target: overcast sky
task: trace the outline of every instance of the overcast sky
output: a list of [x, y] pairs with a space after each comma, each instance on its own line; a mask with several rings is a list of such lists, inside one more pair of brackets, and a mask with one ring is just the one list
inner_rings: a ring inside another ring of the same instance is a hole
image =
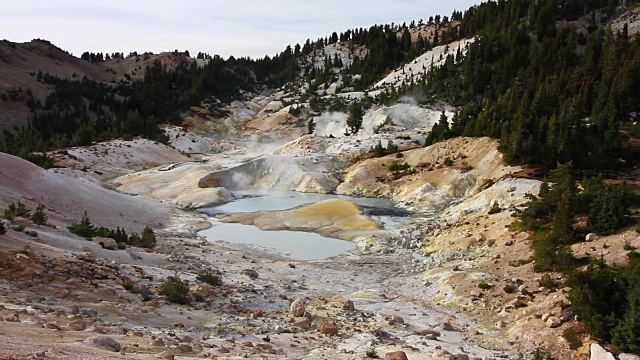
[[4, 2], [0, 14], [0, 37], [15, 42], [25, 42], [35, 38], [45, 39], [77, 56], [85, 52], [130, 52], [188, 50], [194, 57], [199, 51], [226, 57], [230, 55], [258, 57], [277, 54], [290, 44], [303, 43], [308, 38], [313, 40], [350, 29], [394, 22], [398, 24], [428, 18], [437, 14], [450, 16], [454, 9], [463, 11], [481, 0], [400, 0], [392, 1], [370, 0], [325, 0], [321, 1], [283, 0], [260, 1], [252, 0], [117, 0], [103, 1], [81, 0], [16, 0]]

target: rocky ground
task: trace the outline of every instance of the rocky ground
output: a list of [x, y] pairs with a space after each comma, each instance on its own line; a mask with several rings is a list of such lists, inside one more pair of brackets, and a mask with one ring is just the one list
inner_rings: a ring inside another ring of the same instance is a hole
[[[550, 349], [560, 359], [582, 359], [595, 352], [589, 339], [575, 352], [561, 335], [565, 329], [581, 326], [566, 309], [565, 278], [551, 273], [556, 286], [543, 286], [529, 259], [531, 255], [527, 234], [511, 230], [514, 209], [526, 202], [525, 195], [539, 191], [540, 181], [515, 176], [523, 169], [505, 165], [495, 140], [484, 138], [457, 138], [426, 148], [415, 145], [427, 130], [419, 125], [381, 125], [374, 134], [334, 138], [315, 135], [294, 136], [300, 128], [295, 119], [266, 120], [281, 109], [276, 95], [239, 102], [222, 115], [200, 107], [187, 128], [168, 127], [173, 148], [144, 140], [115, 141], [56, 152], [56, 161], [66, 167], [45, 171], [10, 155], [0, 155], [0, 168], [5, 169], [0, 177], [0, 209], [21, 200], [31, 209], [41, 202], [50, 220], [41, 227], [24, 218], [4, 222], [8, 232], [0, 237], [0, 319], [0, 359], [56, 359], [167, 358], [360, 359], [374, 357], [420, 359], [527, 359], [538, 348]], [[232, 200], [233, 190], [248, 187], [385, 197], [415, 214], [405, 223], [383, 230], [361, 208], [345, 200], [334, 200], [286, 211], [228, 215], [223, 221], [238, 221], [266, 228], [311, 231], [356, 242], [357, 251], [320, 261], [294, 261], [255, 252], [232, 250], [207, 240], [197, 232], [211, 226], [205, 215], [190, 210]], [[95, 225], [124, 228], [129, 232], [140, 232], [147, 224], [155, 229], [159, 244], [153, 249], [109, 249], [69, 233], [65, 226], [78, 221], [85, 209]], [[574, 245], [576, 255], [602, 254], [610, 263], [624, 263], [626, 244], [640, 248], [639, 236], [631, 227], [621, 233]], [[177, 305], [159, 294], [162, 283], [173, 275], [189, 284], [189, 304]], [[244, 135], [215, 135], [225, 121], [207, 130], [215, 116], [224, 116], [229, 125], [251, 122]], [[371, 147], [392, 140], [404, 154], [372, 158]], [[222, 283], [209, 286], [196, 278], [203, 270], [219, 271]], [[279, 141], [255, 140], [264, 127], [277, 128], [271, 136]], [[388, 169], [395, 163], [407, 163], [408, 168], [395, 172]]]

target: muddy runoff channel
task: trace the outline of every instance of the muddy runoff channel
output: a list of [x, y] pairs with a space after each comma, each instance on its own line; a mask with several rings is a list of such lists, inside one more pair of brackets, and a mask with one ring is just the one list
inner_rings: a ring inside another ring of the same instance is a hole
[[224, 223], [217, 220], [214, 216], [235, 213], [287, 210], [331, 199], [339, 199], [351, 201], [365, 209], [365, 214], [382, 226], [386, 230], [391, 230], [404, 223], [408, 223], [411, 214], [401, 209], [397, 208], [389, 201], [377, 198], [362, 198], [340, 195], [333, 195], [274, 190], [248, 189], [234, 191], [237, 200], [218, 206], [200, 209], [200, 211], [211, 216], [209, 220], [213, 226], [200, 232], [209, 241], [225, 247], [240, 250], [275, 259], [286, 259], [300, 261], [321, 260], [343, 254], [352, 258], [358, 258], [354, 253], [357, 246], [352, 242], [326, 237], [315, 233], [298, 231], [282, 230], [262, 230], [255, 226], [236, 223]]

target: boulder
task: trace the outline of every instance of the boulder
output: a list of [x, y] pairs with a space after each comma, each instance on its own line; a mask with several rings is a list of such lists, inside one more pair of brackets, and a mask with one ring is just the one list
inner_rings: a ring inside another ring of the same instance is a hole
[[590, 360], [615, 360], [615, 358], [612, 354], [608, 352], [598, 344], [597, 343], [593, 343], [590, 347]]
[[461, 354], [460, 353], [456, 354], [453, 354], [453, 356], [454, 360], [469, 360], [469, 356], [465, 354]]
[[477, 235], [476, 233], [475, 240], [478, 242], [485, 242], [487, 239], [485, 234], [483, 233], [478, 233]]
[[594, 233], [590, 233], [585, 236], [585, 240], [588, 242], [594, 241], [598, 239], [598, 235]]
[[640, 356], [631, 354], [623, 353], [624, 354], [620, 354], [618, 358], [620, 359], [618, 360], [640, 360]]
[[311, 326], [311, 320], [307, 317], [297, 317], [293, 319], [292, 325], [299, 328], [306, 330], [308, 330]]
[[551, 316], [547, 319], [546, 323], [548, 327], [553, 328], [559, 327], [562, 323], [561, 319], [555, 316]]
[[92, 241], [98, 244], [103, 248], [111, 250], [117, 250], [118, 246], [115, 240], [110, 238], [100, 237], [94, 237]]
[[290, 308], [290, 314], [295, 317], [303, 317], [306, 311], [306, 308], [304, 300], [300, 298], [298, 298], [291, 303]]
[[408, 360], [406, 353], [403, 351], [393, 351], [395, 352], [390, 352], [386, 354], [384, 359], [387, 360]]
[[168, 351], [164, 351], [158, 354], [159, 359], [160, 358], [166, 360], [173, 360], [175, 359], [175, 355], [172, 352]]
[[418, 330], [414, 333], [417, 335], [422, 336], [431, 336], [440, 337], [441, 335], [441, 333], [435, 330], [429, 329], [424, 329], [422, 330]]
[[451, 323], [447, 322], [442, 322], [441, 325], [442, 329], [446, 331], [455, 331], [455, 329]]
[[87, 327], [85, 321], [82, 319], [78, 319], [69, 323], [68, 326], [71, 329], [75, 331], [82, 331], [86, 330]]
[[178, 345], [177, 348], [180, 352], [184, 352], [185, 353], [194, 351], [191, 345], [183, 343], [182, 343]]
[[258, 275], [257, 271], [256, 271], [252, 269], [245, 269], [241, 271], [240, 274], [245, 275], [251, 278], [252, 279], [257, 279], [259, 275]]
[[454, 356], [448, 352], [444, 350], [436, 350], [436, 351], [432, 353], [432, 359], [435, 360], [454, 360]]
[[121, 351], [121, 344], [115, 340], [109, 337], [103, 336], [99, 336], [97, 337], [93, 337], [86, 340], [89, 343], [110, 351], [117, 352]]
[[401, 316], [397, 315], [393, 315], [390, 320], [389, 323], [390, 325], [399, 324], [404, 324], [404, 320]]
[[333, 322], [327, 322], [325, 321], [320, 324], [318, 331], [323, 334], [328, 335], [337, 335], [339, 331], [338, 325]]
[[341, 303], [341, 309], [347, 311], [353, 312], [355, 310], [353, 301], [351, 300], [343, 300]]

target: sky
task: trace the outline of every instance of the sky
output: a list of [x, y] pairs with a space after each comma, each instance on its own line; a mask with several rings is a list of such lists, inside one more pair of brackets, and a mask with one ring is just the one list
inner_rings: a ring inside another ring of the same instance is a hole
[[121, 52], [127, 55], [131, 52], [189, 51], [192, 57], [201, 51], [213, 55], [260, 58], [266, 55], [272, 56], [282, 51], [288, 45], [302, 44], [308, 39], [313, 40], [355, 28], [367, 28], [375, 24], [408, 23], [422, 19], [426, 22], [430, 16], [441, 15], [451, 16], [453, 10], [465, 10], [481, 0], [405, 0], [388, 1], [378, 0], [324, 0], [320, 1], [286, 0], [259, 1], [255, 0], [117, 0], [100, 1], [90, 0], [19, 0], [5, 2], [0, 13], [0, 38], [15, 42], [26, 42], [36, 38], [48, 40], [57, 46], [79, 57], [85, 51], [106, 53]]

